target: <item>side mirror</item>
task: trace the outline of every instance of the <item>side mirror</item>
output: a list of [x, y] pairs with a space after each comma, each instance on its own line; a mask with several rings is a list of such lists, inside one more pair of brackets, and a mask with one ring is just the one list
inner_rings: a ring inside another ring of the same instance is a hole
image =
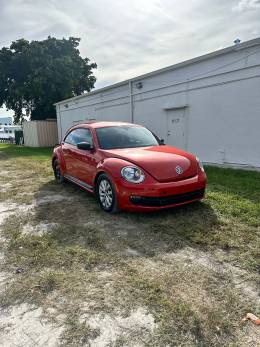
[[160, 138], [159, 141], [160, 146], [161, 145], [165, 145], [164, 139]]
[[94, 147], [89, 143], [87, 142], [81, 142], [77, 144], [77, 148], [83, 150], [90, 150]]

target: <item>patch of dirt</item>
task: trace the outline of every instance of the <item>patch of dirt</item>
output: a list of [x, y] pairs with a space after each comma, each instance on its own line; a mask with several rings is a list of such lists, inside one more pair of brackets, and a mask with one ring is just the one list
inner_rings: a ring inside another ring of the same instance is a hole
[[[25, 304], [18, 306], [14, 306], [6, 310], [1, 309], [0, 316], [0, 346], [6, 347], [8, 346], [27, 347], [42, 346], [42, 347], [49, 346], [47, 347], [57, 346], [60, 334], [62, 333], [63, 329], [59, 327], [54, 327], [53, 324], [48, 323], [42, 319], [42, 308], [33, 309]], [[0, 230], [6, 219], [12, 216], [16, 216], [22, 213], [33, 212], [38, 203], [48, 203], [49, 199], [41, 199], [39, 202], [33, 201], [33, 203], [28, 205], [15, 203], [10, 201], [0, 202]], [[40, 223], [34, 228], [29, 224], [24, 226], [23, 232], [36, 232], [40, 234], [46, 232], [54, 226], [53, 223]], [[0, 291], [3, 291], [10, 277], [8, 273], [1, 271], [0, 274]], [[0, 245], [3, 248], [5, 244], [5, 239], [1, 236], [0, 241], [2, 245]], [[0, 252], [0, 258], [1, 264], [4, 260], [3, 252]]]
[[246, 271], [237, 267], [226, 262], [222, 262], [221, 259], [223, 256], [223, 251], [218, 251], [215, 257], [220, 259], [218, 260], [208, 253], [200, 251], [190, 247], [185, 248], [173, 253], [169, 253], [162, 256], [162, 260], [165, 261], [174, 263], [177, 261], [192, 267], [195, 264], [203, 269], [203, 268], [207, 271], [212, 271], [221, 275], [225, 275], [230, 277], [235, 287], [239, 290], [243, 292], [245, 296], [257, 302], [258, 305], [260, 305], [260, 294], [258, 289], [253, 281], [250, 281], [250, 274]]
[[[3, 193], [8, 191], [8, 189], [12, 187], [11, 183], [2, 183], [0, 187], [0, 192]], [[2, 175], [2, 172], [1, 173]]]
[[[38, 206], [55, 202], [59, 202], [65, 200], [67, 201], [72, 199], [72, 197], [60, 194], [55, 194], [51, 195], [47, 195], [40, 198], [34, 199], [31, 204], [20, 204], [10, 201], [0, 202], [0, 229], [1, 231], [1, 226], [4, 222], [4, 220], [13, 214], [17, 215], [20, 213], [24, 213], [32, 211]], [[40, 225], [40, 229], [44, 228], [44, 226]]]
[[[4, 177], [9, 177], [12, 172], [8, 170], [1, 170], [1, 176]], [[3, 153], [0, 151], [0, 152], [2, 155]]]
[[242, 328], [241, 326], [241, 331], [239, 334], [238, 340], [240, 344], [241, 347], [243, 346], [252, 347], [260, 347], [260, 335], [259, 326], [257, 326], [253, 324], [250, 322], [246, 322], [244, 326]]
[[138, 251], [132, 248], [128, 247], [123, 251], [123, 252], [125, 256], [131, 257], [135, 257], [142, 256], [142, 254]]
[[86, 320], [86, 321], [90, 326], [92, 328], [100, 330], [100, 335], [96, 338], [90, 342], [90, 346], [93, 347], [109, 346], [114, 345], [117, 341], [121, 341], [121, 345], [126, 346], [144, 346], [147, 339], [152, 332], [156, 329], [157, 325], [154, 321], [153, 316], [144, 309], [145, 308], [140, 307], [130, 313], [129, 317], [115, 316], [115, 317], [105, 314], [99, 314], [81, 318], [82, 321]]
[[[136, 258], [132, 260], [132, 264], [143, 274], [149, 279], [155, 280], [163, 286], [168, 292], [169, 297], [177, 298], [181, 298], [206, 322], [210, 316], [217, 315], [220, 307], [222, 306], [221, 311], [226, 311], [226, 316], [221, 320], [231, 320], [236, 340], [240, 342], [239, 346], [260, 347], [260, 332], [259, 327], [255, 326], [250, 322], [240, 325], [241, 320], [246, 313], [242, 307], [240, 312], [235, 315], [231, 308], [234, 307], [234, 301], [248, 303], [245, 305], [253, 305], [256, 309], [255, 313], [259, 313], [260, 303], [259, 291], [249, 272], [217, 259], [222, 255], [214, 256], [209, 253], [194, 249], [186, 246], [186, 248], [170, 253], [159, 254], [156, 258], [150, 259], [140, 259]], [[224, 297], [230, 299], [230, 306], [222, 301]], [[219, 278], [219, 283], [216, 282], [216, 278]], [[219, 326], [213, 328], [219, 330]]]
[[34, 235], [32, 234], [40, 235], [50, 232], [52, 229], [60, 225], [61, 224], [55, 223], [47, 223], [41, 222], [43, 223], [40, 223], [35, 226], [32, 225], [28, 223], [23, 226], [22, 230], [22, 234], [27, 235], [29, 234]]
[[63, 331], [62, 327], [54, 327], [42, 318], [42, 309], [30, 307], [26, 304], [23, 304], [19, 306], [14, 306], [4, 312], [2, 309], [0, 316], [0, 346], [7, 347], [7, 346], [28, 347], [52, 347], [57, 346], [58, 341], [60, 336]]
[[15, 214], [17, 210], [17, 208], [19, 208], [18, 204], [9, 202], [0, 202], [0, 229], [1, 231], [1, 226], [6, 218], [13, 214]]
[[63, 201], [64, 200], [68, 201], [73, 200], [73, 196], [69, 196], [61, 194], [50, 194], [42, 197], [40, 197], [34, 200], [33, 204], [36, 206], [37, 206], [50, 203], [59, 202]]
[[[0, 272], [0, 291], [3, 290], [4, 290], [5, 284], [8, 279], [8, 274], [3, 272]], [[0, 260], [1, 262], [1, 258], [0, 256]], [[0, 317], [1, 319], [1, 314]]]

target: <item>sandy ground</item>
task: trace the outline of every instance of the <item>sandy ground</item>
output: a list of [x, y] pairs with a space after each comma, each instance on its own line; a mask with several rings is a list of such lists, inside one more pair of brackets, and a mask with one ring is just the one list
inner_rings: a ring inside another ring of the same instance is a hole
[[[27, 305], [26, 303], [18, 306], [14, 306], [6, 309], [0, 309], [0, 346], [7, 347], [33, 347], [37, 346], [42, 347], [52, 347], [57, 346], [61, 334], [63, 329], [60, 327], [54, 326], [42, 318], [42, 309]], [[9, 201], [0, 203], [0, 236], [1, 234], [1, 227], [6, 219], [8, 218], [27, 211], [33, 212], [33, 208], [37, 205], [35, 201], [30, 205], [22, 205], [10, 202]], [[4, 290], [9, 281], [12, 281], [12, 274], [1, 271], [0, 274], [0, 292]], [[4, 265], [4, 258], [3, 251], [1, 252], [5, 246], [5, 240], [2, 236], [0, 239], [0, 260]], [[42, 233], [48, 231], [48, 224], [41, 223], [37, 227], [37, 232]], [[29, 224], [24, 226], [24, 233], [36, 232]], [[43, 199], [40, 203], [45, 203], [47, 199]], [[8, 174], [7, 170], [4, 174]], [[8, 183], [8, 187], [12, 186]]]
[[62, 331], [62, 328], [55, 327], [42, 319], [42, 309], [31, 307], [25, 304], [19, 306], [15, 306], [10, 309], [1, 311], [0, 340], [0, 346], [13, 346], [26, 347], [42, 346], [40, 347], [48, 346], [52, 347], [57, 346], [57, 342]]
[[[0, 314], [0, 346], [7, 347], [52, 347], [60, 345], [60, 337], [63, 331], [63, 327], [55, 325], [45, 319], [41, 308], [23, 304], [6, 309], [1, 309]], [[140, 341], [140, 335], [153, 332], [156, 326], [153, 316], [143, 308], [141, 307], [136, 310], [133, 310], [128, 317], [117, 316], [105, 314], [85, 315], [81, 315], [81, 321], [86, 322], [91, 328], [100, 330], [99, 336], [87, 344], [94, 347], [111, 346], [120, 338], [124, 339], [123, 346], [134, 346], [138, 347], [143, 345]], [[56, 195], [50, 194], [34, 201], [30, 204], [26, 205], [14, 203], [10, 201], [0, 202], [0, 234], [1, 232], [1, 226], [7, 218], [28, 212], [33, 214], [37, 206], [54, 202], [58, 202], [64, 200], [71, 200], [74, 198], [61, 195]], [[45, 223], [43, 222], [33, 226], [29, 222], [22, 227], [22, 234], [35, 234], [42, 235], [58, 225], [58, 223]], [[4, 289], [6, 284], [12, 280], [12, 274], [1, 271], [0, 274], [0, 292]], [[128, 256], [133, 257], [138, 256], [139, 252], [129, 247], [122, 251]], [[0, 259], [4, 264], [4, 257], [3, 252], [0, 252]], [[5, 239], [2, 236], [1, 241], [2, 250], [4, 247]], [[101, 272], [99, 276], [111, 275]], [[130, 340], [132, 342], [125, 342]]]
[[[257, 287], [255, 283], [245, 280], [246, 272], [241, 270], [236, 267], [221, 261], [222, 256], [221, 251], [214, 257], [208, 253], [187, 247], [171, 252], [162, 252], [155, 259], [144, 258], [141, 250], [127, 245], [119, 250], [116, 243], [112, 239], [106, 243], [106, 247], [113, 249], [119, 254], [129, 258], [129, 262], [141, 273], [147, 274], [152, 278], [162, 279], [176, 267], [184, 266], [187, 271], [200, 271], [202, 278], [204, 273], [223, 275], [223, 278], [231, 278], [234, 288], [247, 297], [260, 304]], [[0, 310], [0, 346], [7, 347], [30, 347], [37, 346], [48, 347], [57, 346], [61, 343], [60, 338], [65, 329], [62, 323], [58, 324], [46, 319], [41, 307], [32, 306], [24, 303], [18, 306], [14, 306]], [[136, 307], [125, 317], [119, 309], [118, 314], [110, 314], [106, 312], [82, 313], [80, 320], [81, 325], [86, 323], [91, 329], [96, 329], [99, 333], [83, 345], [95, 347], [110, 346], [145, 346], [145, 336], [155, 334], [158, 326], [152, 313], [148, 311], [146, 307]], [[1, 227], [8, 218], [27, 213], [34, 214], [39, 206], [46, 205], [50, 203], [66, 201], [66, 203], [73, 202], [74, 197], [64, 194], [59, 194], [46, 191], [45, 195], [32, 200], [31, 204], [19, 204], [10, 200], [0, 201], [0, 235]], [[241, 330], [239, 338], [241, 347], [246, 346], [253, 347], [260, 346], [260, 340], [259, 329], [251, 324], [247, 324], [245, 328]], [[22, 227], [22, 233], [26, 235], [30, 234], [44, 235], [60, 224], [42, 219], [37, 225], [32, 225], [29, 219]], [[129, 225], [116, 225], [115, 230], [120, 230], [118, 237], [126, 238], [139, 226], [129, 223]], [[4, 290], [6, 285], [12, 280], [14, 274], [5, 272], [3, 265], [0, 274], [0, 292]], [[97, 225], [102, 228], [107, 228], [106, 221], [98, 220], [85, 221], [81, 222], [86, 226]], [[202, 297], [202, 290], [198, 290], [198, 298], [190, 298], [190, 305], [195, 307], [200, 304]], [[1, 235], [0, 244], [0, 262], [4, 264], [4, 257], [5, 239]], [[111, 274], [107, 269], [98, 271], [98, 276], [103, 279], [109, 278]], [[5, 193], [17, 181], [1, 184], [1, 191]], [[186, 301], [188, 289], [184, 286], [179, 289], [179, 297], [185, 296]], [[205, 307], [212, 304], [211, 299], [204, 295]], [[10, 171], [6, 170], [1, 172], [2, 176], [12, 175]]]

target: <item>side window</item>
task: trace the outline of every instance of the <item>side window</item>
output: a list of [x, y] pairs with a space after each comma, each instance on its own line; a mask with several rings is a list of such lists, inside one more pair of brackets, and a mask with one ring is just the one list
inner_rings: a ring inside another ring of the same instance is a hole
[[77, 143], [82, 142], [87, 142], [91, 144], [92, 145], [93, 145], [92, 136], [90, 130], [85, 128], [78, 128], [77, 130], [76, 128]]
[[87, 142], [93, 145], [93, 142], [91, 133], [89, 129], [83, 128], [77, 128], [79, 129], [72, 130], [67, 136], [64, 141], [66, 143], [73, 144], [71, 145], [76, 145], [81, 142]]
[[76, 145], [75, 138], [75, 134], [76, 130], [72, 130], [66, 137], [64, 141], [66, 143], [73, 144], [71, 145]]

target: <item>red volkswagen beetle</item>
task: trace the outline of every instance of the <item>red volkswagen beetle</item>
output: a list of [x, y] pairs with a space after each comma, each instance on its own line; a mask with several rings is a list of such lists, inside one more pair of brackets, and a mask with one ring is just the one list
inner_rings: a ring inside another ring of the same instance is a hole
[[206, 176], [202, 165], [195, 156], [182, 150], [163, 144], [161, 140], [145, 127], [133, 124], [117, 122], [95, 122], [78, 124], [70, 128], [60, 144], [54, 148], [52, 162], [55, 178], [61, 184], [64, 180], [68, 180], [95, 194], [102, 209], [108, 212], [116, 212], [120, 210], [147, 211], [167, 208], [178, 205], [189, 203], [203, 198], [206, 182]]

